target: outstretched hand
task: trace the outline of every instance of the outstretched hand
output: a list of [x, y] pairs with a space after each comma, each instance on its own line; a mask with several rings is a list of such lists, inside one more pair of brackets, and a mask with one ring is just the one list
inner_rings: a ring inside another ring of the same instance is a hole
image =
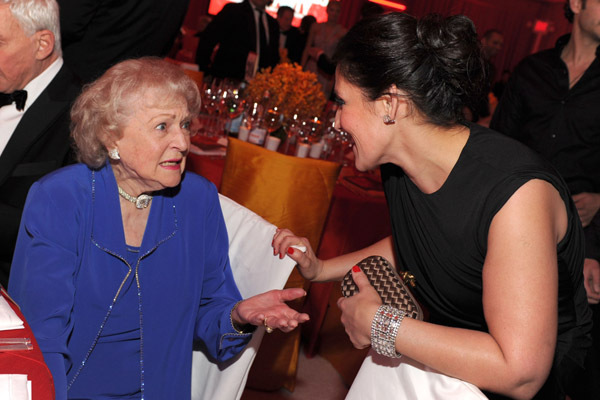
[[[278, 256], [282, 259], [286, 254], [297, 263], [299, 271], [304, 278], [311, 281], [315, 280], [323, 269], [323, 262], [317, 258], [307, 238], [295, 236], [294, 233], [287, 229], [277, 229], [273, 239], [272, 245], [274, 250], [274, 256]], [[307, 249], [302, 251], [292, 246], [301, 247]]]
[[359, 290], [354, 296], [347, 298], [343, 297], [338, 300], [337, 304], [342, 312], [341, 321], [345, 328], [345, 330], [354, 346], [359, 349], [368, 347], [371, 343], [371, 324], [377, 310], [382, 303], [381, 299], [376, 291], [371, 285], [363, 271], [358, 266], [354, 266], [352, 270], [352, 277]]
[[232, 318], [236, 323], [241, 325], [250, 324], [258, 326], [263, 325], [273, 329], [279, 329], [284, 332], [290, 332], [300, 324], [309, 320], [309, 316], [304, 313], [299, 313], [284, 303], [307, 295], [303, 288], [289, 288], [291, 289], [273, 290], [251, 297], [240, 302], [232, 313]]

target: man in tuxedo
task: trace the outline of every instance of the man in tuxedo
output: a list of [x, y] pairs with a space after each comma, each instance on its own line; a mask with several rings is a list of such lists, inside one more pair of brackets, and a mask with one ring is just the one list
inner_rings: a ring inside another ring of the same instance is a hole
[[126, 59], [147, 56], [165, 57], [173, 45], [183, 22], [190, 0], [122, 0], [118, 1], [78, 0], [58, 0], [61, 12], [61, 29], [64, 57], [66, 63], [84, 83], [95, 80], [114, 64]]
[[71, 159], [69, 132], [69, 110], [72, 102], [79, 93], [80, 86], [72, 73], [64, 66], [61, 55], [58, 6], [55, 0], [0, 0], [0, 89], [0, 283], [6, 287], [15, 243], [22, 211], [29, 188], [40, 177], [68, 163]]
[[305, 42], [302, 42], [299, 29], [293, 26], [292, 25], [294, 14], [294, 10], [288, 6], [281, 6], [277, 11], [277, 20], [280, 32], [279, 41], [279, 47], [282, 49], [286, 49], [287, 53], [287, 57], [291, 62], [300, 63], [304, 47]]
[[[248, 76], [253, 76], [255, 72], [263, 68], [275, 66], [279, 60], [279, 28], [276, 20], [265, 12], [265, 7], [271, 0], [244, 0], [241, 4], [229, 3], [216, 15], [203, 33], [198, 46], [196, 61], [202, 71], [209, 75], [219, 78], [230, 78], [242, 81]], [[212, 54], [218, 44], [218, 48], [211, 63]]]

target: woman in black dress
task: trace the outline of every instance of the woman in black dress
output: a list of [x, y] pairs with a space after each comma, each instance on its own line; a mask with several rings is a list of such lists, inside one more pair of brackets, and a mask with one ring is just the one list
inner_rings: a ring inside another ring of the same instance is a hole
[[[565, 184], [555, 171], [528, 148], [491, 130], [466, 122], [462, 112], [477, 95], [485, 80], [476, 32], [471, 21], [463, 16], [448, 17], [429, 16], [419, 20], [405, 14], [393, 13], [359, 21], [342, 40], [337, 49], [336, 93], [340, 104], [335, 125], [353, 135], [357, 169], [364, 171], [380, 167], [392, 221], [393, 235], [362, 250], [324, 261], [318, 259], [305, 240], [284, 229], [274, 235], [275, 254], [291, 253], [305, 278], [315, 281], [339, 280], [362, 258], [376, 254], [394, 262], [398, 269], [410, 271], [416, 278], [416, 298], [427, 307], [430, 316], [427, 322], [404, 318], [396, 332], [389, 332], [384, 343], [371, 343], [371, 324], [376, 314], [381, 319], [381, 300], [360, 269], [352, 273], [361, 293], [338, 302], [346, 331], [356, 348], [373, 345], [374, 350], [400, 353], [442, 373], [474, 384], [490, 397], [562, 399], [568, 392], [571, 379], [580, 369], [590, 341], [590, 315], [582, 279], [583, 241], [579, 220]], [[309, 248], [305, 254], [289, 247], [300, 242]]]

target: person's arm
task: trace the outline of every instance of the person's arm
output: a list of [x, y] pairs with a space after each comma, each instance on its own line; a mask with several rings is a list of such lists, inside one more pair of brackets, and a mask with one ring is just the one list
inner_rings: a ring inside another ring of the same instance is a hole
[[285, 303], [296, 299], [305, 296], [306, 292], [301, 288], [290, 288], [281, 290], [273, 290], [253, 296], [240, 302], [236, 308], [232, 311], [232, 320], [238, 325], [252, 325], [259, 326], [264, 324], [273, 329], [278, 329], [284, 332], [289, 332], [296, 328], [299, 324], [309, 320], [308, 314], [300, 313], [286, 305]]
[[203, 341], [208, 351], [215, 360], [224, 361], [234, 356], [243, 349], [251, 337], [251, 331], [241, 332], [239, 327], [247, 324], [262, 325], [265, 317], [269, 317], [268, 323], [271, 328], [288, 332], [307, 320], [309, 315], [300, 313], [287, 306], [285, 302], [304, 296], [305, 292], [300, 288], [281, 290], [274, 290], [243, 300], [237, 288], [229, 262], [228, 252], [229, 248], [228, 236], [216, 189], [210, 185], [210, 189], [197, 194], [196, 198], [204, 205], [206, 212], [202, 226], [206, 227], [204, 232], [196, 237], [202, 237], [204, 242], [195, 244], [202, 249], [204, 274], [202, 282], [202, 294], [196, 319], [196, 338]]
[[334, 75], [335, 73], [336, 68], [336, 64], [333, 62], [331, 60], [323, 51], [317, 58], [317, 64], [318, 68], [327, 74]]
[[[0, 229], [0, 259], [9, 259], [12, 255], [13, 252], [21, 217], [22, 209], [0, 201], [0, 222], [2, 225], [2, 229]], [[8, 276], [8, 271], [6, 271], [6, 272]]]
[[70, 365], [71, 359], [67, 346], [68, 337], [71, 334], [75, 320], [71, 317], [75, 295], [74, 278], [78, 262], [78, 257], [76, 248], [79, 222], [82, 217], [67, 194], [47, 191], [42, 185], [34, 184], [29, 193], [23, 214], [21, 227], [14, 256], [8, 289], [10, 294], [20, 306], [35, 335], [47, 365], [53, 377], [56, 396], [59, 400], [67, 398], [67, 385], [66, 372]]
[[573, 195], [572, 197], [576, 207], [583, 227], [586, 228], [597, 215], [600, 208], [600, 193], [595, 193], [584, 192]]
[[[513, 398], [531, 398], [536, 394], [546, 380], [551, 368], [557, 339], [557, 320], [558, 274], [556, 246], [566, 232], [567, 218], [565, 205], [558, 193], [549, 183], [533, 180], [520, 187], [495, 216], [489, 229], [487, 254], [483, 268], [483, 309], [490, 333], [442, 326], [407, 318], [400, 325], [396, 339], [396, 350], [401, 353], [447, 375], [467, 381], [482, 389], [503, 394]], [[358, 272], [353, 276], [361, 291], [352, 297], [339, 299], [338, 305], [342, 311], [342, 322], [356, 348], [370, 345], [370, 328], [373, 317], [381, 301], [362, 273]]]
[[217, 44], [226, 33], [225, 32], [231, 22], [230, 9], [233, 4], [227, 4], [212, 20], [207, 26], [200, 37], [196, 54], [196, 62], [199, 66], [199, 70], [202, 71], [207, 72], [211, 62], [211, 58], [214, 49]]
[[[287, 254], [296, 261], [299, 271], [304, 278], [315, 282], [336, 281], [341, 280], [344, 276], [352, 267], [365, 258], [374, 255], [378, 255], [384, 257], [394, 265], [396, 265], [396, 261], [392, 238], [391, 236], [385, 238], [367, 247], [357, 251], [326, 260], [321, 260], [317, 258], [308, 240], [297, 236], [287, 229], [278, 229], [273, 240], [274, 256], [278, 256], [281, 258]], [[292, 247], [298, 245], [306, 247], [306, 251], [303, 252]]]
[[510, 79], [496, 108], [489, 124], [490, 128], [518, 140], [521, 140], [521, 129], [524, 122], [524, 107], [522, 98], [520, 94], [520, 89], [522, 86], [519, 82], [519, 68], [517, 68]]
[[596, 304], [600, 303], [600, 213], [596, 213], [595, 217], [591, 221], [589, 225], [584, 229], [586, 252], [586, 258], [584, 264], [584, 282], [589, 304]]
[[308, 36], [302, 56], [300, 66], [305, 67], [307, 62], [309, 58], [309, 49], [314, 46], [313, 45], [315, 36], [317, 33], [318, 28], [318, 24], [314, 23], [311, 27]]
[[588, 303], [593, 304], [600, 304], [600, 263], [598, 259], [590, 258], [586, 258], [584, 261], [584, 267], [583, 271], [584, 275], [584, 286], [586, 290], [587, 295]]

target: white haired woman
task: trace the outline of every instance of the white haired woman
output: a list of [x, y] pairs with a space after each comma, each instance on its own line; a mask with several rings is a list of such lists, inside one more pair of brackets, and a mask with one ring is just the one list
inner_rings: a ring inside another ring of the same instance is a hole
[[275, 290], [242, 301], [234, 281], [229, 264], [227, 235], [215, 187], [202, 177], [184, 171], [190, 144], [190, 124], [200, 105], [199, 93], [194, 82], [177, 67], [159, 59], [144, 58], [118, 63], [85, 89], [72, 108], [72, 134], [81, 163], [57, 171], [34, 184], [28, 196], [14, 258], [9, 290], [21, 307], [31, 326], [54, 378], [57, 398], [132, 398], [181, 399], [190, 397], [192, 347], [195, 340], [203, 341], [211, 356], [218, 360], [226, 360], [241, 351], [250, 339], [253, 325], [267, 324], [271, 328], [288, 332], [309, 318], [289, 308], [284, 302], [305, 295], [302, 289]]

